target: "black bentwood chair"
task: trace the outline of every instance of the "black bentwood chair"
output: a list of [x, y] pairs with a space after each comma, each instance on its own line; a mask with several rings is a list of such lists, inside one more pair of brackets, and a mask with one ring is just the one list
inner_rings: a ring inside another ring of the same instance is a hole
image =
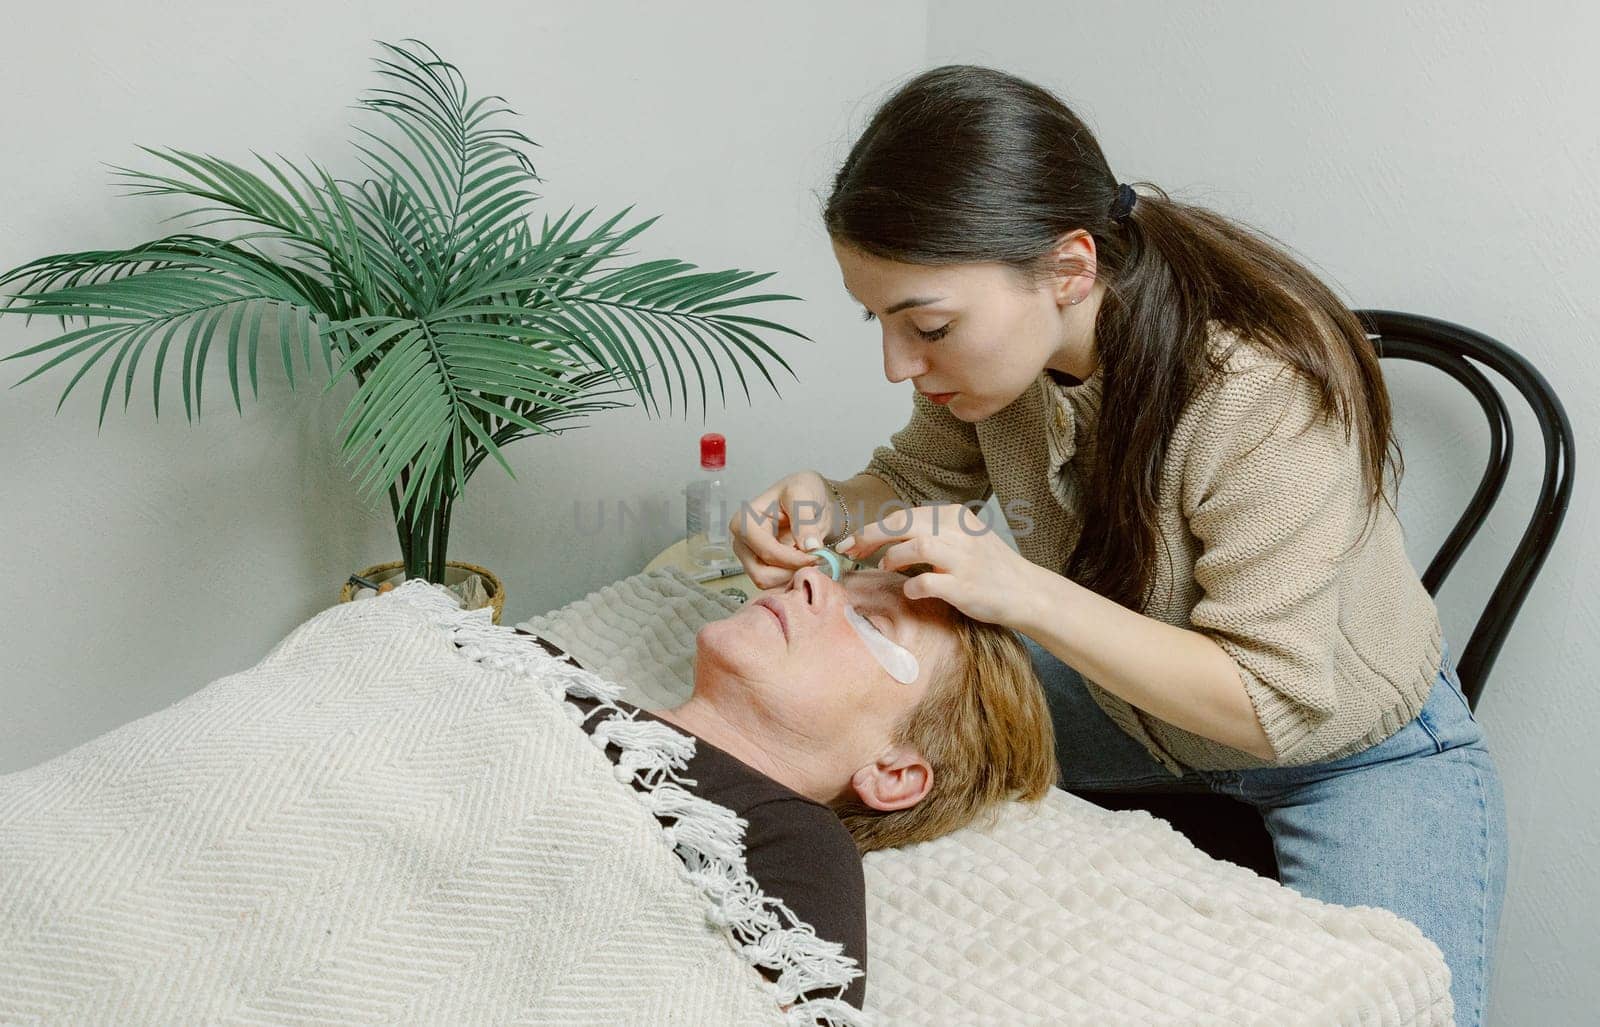
[[[1544, 444], [1544, 475], [1529, 523], [1464, 647], [1451, 646], [1468, 704], [1475, 709], [1502, 644], [1555, 539], [1570, 501], [1575, 454], [1572, 429], [1562, 404], [1542, 374], [1519, 354], [1492, 338], [1456, 324], [1416, 314], [1382, 310], [1356, 310], [1382, 358], [1421, 361], [1443, 370], [1467, 389], [1479, 404], [1490, 425], [1489, 451], [1483, 476], [1467, 507], [1420, 579], [1434, 597], [1500, 496], [1512, 460], [1512, 423], [1499, 392], [1468, 359], [1494, 370], [1520, 392], [1538, 421]], [[1273, 845], [1260, 814], [1249, 804], [1205, 790], [1176, 785], [1157, 790], [1072, 792], [1108, 809], [1143, 809], [1166, 820], [1209, 855], [1243, 865], [1265, 876], [1278, 877]]]

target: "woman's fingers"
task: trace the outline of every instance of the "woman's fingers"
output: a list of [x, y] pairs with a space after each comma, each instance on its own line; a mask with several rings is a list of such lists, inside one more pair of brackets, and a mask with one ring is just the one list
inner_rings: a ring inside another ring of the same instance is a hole
[[734, 551], [744, 569], [746, 574], [757, 587], [763, 590], [779, 586], [791, 578], [794, 571], [784, 567], [775, 567], [763, 561], [744, 540], [735, 536], [731, 538]]
[[740, 511], [744, 517], [742, 527], [730, 530], [730, 536], [744, 539], [753, 558], [765, 564], [789, 568], [803, 566], [806, 558], [795, 547], [787, 516], [777, 504], [777, 500], [772, 500], [778, 518], [776, 522], [764, 504], [753, 511]]
[[836, 547], [840, 552], [858, 559], [865, 559], [886, 545], [911, 539], [921, 539], [931, 543], [949, 536], [962, 535], [973, 536], [985, 533], [989, 530], [975, 514], [958, 504], [939, 504], [896, 510], [875, 521], [865, 525], [851, 536], [840, 540]]
[[[763, 588], [774, 587], [788, 581], [794, 571], [811, 563], [813, 558], [801, 551], [795, 538], [796, 508], [808, 503], [815, 504], [817, 500], [809, 494], [823, 488], [819, 480], [812, 488], [802, 475], [788, 478], [741, 506], [729, 524], [730, 537], [735, 553], [752, 582]], [[802, 527], [809, 532], [813, 514]]]
[[896, 511], [878, 520], [865, 525], [848, 537], [839, 541], [835, 548], [840, 552], [858, 559], [866, 559], [886, 544], [912, 537], [920, 532], [920, 521], [926, 520], [926, 511], [931, 511], [933, 507], [920, 507]]

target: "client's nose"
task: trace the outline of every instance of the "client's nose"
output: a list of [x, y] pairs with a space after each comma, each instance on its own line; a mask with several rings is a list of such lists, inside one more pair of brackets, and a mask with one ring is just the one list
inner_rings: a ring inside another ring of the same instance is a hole
[[791, 580], [791, 589], [800, 593], [806, 605], [819, 610], [833, 590], [841, 587], [833, 579], [818, 566], [812, 565], [800, 569], [795, 572]]

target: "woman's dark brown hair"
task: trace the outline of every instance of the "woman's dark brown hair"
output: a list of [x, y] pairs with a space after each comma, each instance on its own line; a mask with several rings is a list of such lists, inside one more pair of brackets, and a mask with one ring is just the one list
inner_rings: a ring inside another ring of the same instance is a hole
[[[1207, 325], [1213, 320], [1268, 349], [1317, 385], [1322, 415], [1339, 417], [1346, 434], [1359, 433], [1372, 512], [1385, 501], [1385, 469], [1392, 449], [1396, 488], [1404, 461], [1392, 434], [1390, 405], [1375, 350], [1355, 314], [1275, 239], [1214, 212], [1174, 200], [1152, 183], [1142, 182], [1131, 217], [1118, 221], [1110, 216], [1118, 183], [1090, 129], [1056, 97], [1043, 88], [995, 69], [952, 64], [923, 72], [903, 85], [879, 107], [839, 168], [822, 214], [833, 239], [878, 257], [917, 265], [999, 262], [1015, 271], [1019, 284], [1034, 287], [1060, 273], [1094, 273], [1105, 288], [1094, 329], [1104, 387], [1097, 434], [1118, 441], [1090, 471], [1080, 541], [1062, 573], [1135, 611], [1145, 609], [1154, 577], [1158, 485], [1170, 435], [1188, 401], [1221, 366], [1207, 344]], [[1053, 256], [1064, 235], [1080, 228], [1094, 237], [1097, 267], [1061, 267]]]

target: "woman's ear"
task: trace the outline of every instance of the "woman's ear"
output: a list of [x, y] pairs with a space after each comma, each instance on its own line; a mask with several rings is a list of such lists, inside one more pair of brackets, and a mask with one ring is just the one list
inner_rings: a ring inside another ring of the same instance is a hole
[[871, 808], [886, 812], [914, 806], [929, 794], [933, 781], [933, 771], [926, 759], [916, 749], [894, 746], [886, 750], [872, 762], [860, 768], [852, 775], [851, 786], [862, 803]]
[[1052, 255], [1057, 271], [1054, 286], [1057, 299], [1063, 304], [1074, 302], [1074, 297], [1079, 299], [1094, 286], [1097, 272], [1096, 248], [1093, 236], [1084, 229], [1076, 229], [1060, 237]]

